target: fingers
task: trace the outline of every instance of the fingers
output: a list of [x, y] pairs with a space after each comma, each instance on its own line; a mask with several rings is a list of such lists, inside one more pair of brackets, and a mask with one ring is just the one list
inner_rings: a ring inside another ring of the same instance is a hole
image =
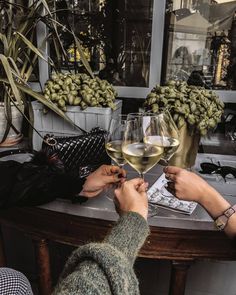
[[116, 183], [121, 182], [121, 183], [125, 181], [126, 175], [126, 171], [123, 169], [117, 166], [109, 165], [102, 165], [101, 168], [101, 177], [103, 181], [104, 184]]
[[146, 193], [148, 185], [148, 183], [145, 183], [143, 179], [139, 178], [134, 178], [134, 179], [127, 181], [124, 183], [119, 187], [115, 190], [115, 195], [116, 195], [118, 199], [120, 195], [122, 190], [125, 189], [133, 189], [138, 192], [141, 193]]
[[140, 193], [146, 193], [146, 192], [148, 188], [148, 183], [146, 182], [142, 184], [138, 187], [137, 191]]
[[171, 181], [175, 182], [177, 178], [176, 175], [167, 173], [166, 172], [165, 177], [166, 179]]
[[132, 185], [136, 188], [140, 187], [143, 183], [144, 185], [144, 180], [141, 178], [136, 178], [132, 179], [125, 183]]
[[176, 182], [177, 179], [181, 171], [185, 170], [183, 169], [178, 167], [172, 166], [168, 166], [163, 169], [163, 170], [165, 174], [166, 179], [171, 181]]
[[126, 177], [126, 171], [123, 169], [117, 166], [111, 165], [103, 165], [104, 173], [105, 175], [118, 174], [120, 178], [125, 177]]
[[170, 181], [168, 182], [167, 183], [166, 189], [169, 191], [167, 192], [169, 192], [173, 195], [175, 195], [176, 191], [175, 190], [175, 183]]
[[93, 190], [95, 191], [91, 190], [92, 191], [86, 190], [82, 190], [81, 193], [82, 195], [87, 197], [90, 198], [97, 196], [98, 194], [102, 192], [102, 189], [97, 189], [99, 190]]
[[115, 172], [112, 173], [119, 173], [119, 176], [122, 177], [126, 177], [127, 175], [126, 171], [123, 169], [117, 166], [112, 166], [114, 170], [115, 168]]
[[112, 175], [103, 175], [101, 176], [103, 180], [104, 185], [111, 183], [114, 183], [121, 182], [122, 179], [122, 182], [124, 178], [120, 177], [119, 174], [114, 174]]
[[163, 169], [163, 170], [165, 174], [177, 174], [184, 169], [178, 167], [172, 166], [168, 166]]
[[102, 168], [103, 170], [102, 175], [103, 173], [102, 177], [104, 180], [104, 181], [106, 184], [111, 183], [124, 182], [126, 178], [126, 174], [127, 174], [125, 170], [117, 166], [109, 165], [103, 165]]

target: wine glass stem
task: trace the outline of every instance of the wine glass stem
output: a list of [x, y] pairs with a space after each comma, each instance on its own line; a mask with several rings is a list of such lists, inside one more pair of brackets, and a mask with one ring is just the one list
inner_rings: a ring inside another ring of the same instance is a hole
[[141, 177], [144, 181], [144, 173], [139, 173], [140, 179]]

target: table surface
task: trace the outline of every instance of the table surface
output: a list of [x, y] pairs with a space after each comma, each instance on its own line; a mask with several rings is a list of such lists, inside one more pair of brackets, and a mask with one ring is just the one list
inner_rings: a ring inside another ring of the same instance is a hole
[[[64, 213], [76, 216], [86, 217], [112, 221], [116, 221], [118, 218], [113, 202], [104, 193], [97, 197], [90, 199], [85, 203], [81, 204], [71, 204], [71, 202], [65, 199], [59, 199], [39, 207], [56, 212]], [[200, 205], [199, 204], [191, 215], [186, 215], [181, 213], [177, 213], [163, 208], [157, 208], [155, 216], [148, 218], [148, 221], [151, 226], [196, 230], [206, 230], [215, 231], [216, 229], [211, 217], [208, 214]], [[236, 204], [236, 180], [230, 177], [225, 181], [220, 175], [207, 175], [209, 176], [200, 175], [204, 176], [205, 180], [214, 187], [232, 204]], [[236, 167], [236, 156], [213, 154], [198, 154], [195, 166], [193, 169], [197, 173], [200, 169], [200, 163], [205, 162], [210, 162], [222, 165], [227, 165]], [[150, 187], [162, 173], [163, 166], [157, 165], [147, 173], [145, 177], [149, 183]], [[13, 155], [0, 160], [13, 159], [19, 161], [27, 161], [30, 159], [30, 155]], [[137, 177], [137, 173], [127, 164], [124, 169], [127, 169], [129, 178]]]
[[[113, 202], [107, 196], [104, 192], [98, 197], [90, 199], [85, 203], [81, 204], [71, 204], [70, 201], [63, 199], [59, 199], [39, 207], [54, 211], [73, 215], [93, 218], [114, 221], [118, 219]], [[174, 228], [196, 230], [209, 230], [215, 231], [216, 229], [211, 217], [208, 214], [199, 204], [191, 215], [186, 215], [181, 213], [177, 213], [163, 208], [157, 208], [156, 215], [148, 218], [149, 225], [154, 226], [170, 228]], [[219, 192], [223, 194], [228, 201], [232, 204], [236, 203], [236, 183], [234, 179], [229, 178], [226, 183], [222, 176], [214, 175], [210, 175], [206, 179], [210, 184], [216, 188]], [[235, 160], [235, 166], [236, 164], [236, 157], [229, 156], [217, 155], [199, 154], [195, 166], [195, 171], [199, 170], [199, 163], [205, 161], [218, 163], [219, 158], [223, 166], [230, 163], [232, 166], [232, 160]], [[158, 165], [148, 172], [145, 177], [151, 186], [161, 174], [163, 167]], [[137, 177], [137, 173], [127, 165], [128, 177], [130, 178]]]

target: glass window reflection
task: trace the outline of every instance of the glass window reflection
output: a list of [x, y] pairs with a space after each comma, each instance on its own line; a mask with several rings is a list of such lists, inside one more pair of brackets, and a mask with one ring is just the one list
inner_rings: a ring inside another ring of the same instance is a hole
[[163, 78], [164, 82], [171, 79], [180, 80], [184, 80], [193, 85], [203, 86], [209, 88], [227, 90], [236, 90], [236, 19], [235, 15], [236, 7], [236, 1], [218, 0], [168, 0], [166, 7], [165, 34], [164, 46], [169, 49], [164, 51], [163, 66]]
[[[71, 28], [80, 39], [83, 47], [84, 52], [94, 72], [102, 78], [107, 80], [117, 86], [128, 86], [147, 87], [149, 83], [152, 23], [152, 18], [153, 0], [142, 1], [140, 0], [111, 0], [90, 0], [86, 1], [80, 0], [58, 0], [54, 1], [50, 1], [55, 10], [57, 19], [64, 24], [66, 28]], [[68, 58], [67, 63], [65, 58], [58, 59], [55, 52], [51, 52], [51, 57], [58, 66], [65, 70], [83, 71], [83, 67], [81, 66], [80, 57], [72, 38], [67, 32], [62, 30], [61, 34]]]

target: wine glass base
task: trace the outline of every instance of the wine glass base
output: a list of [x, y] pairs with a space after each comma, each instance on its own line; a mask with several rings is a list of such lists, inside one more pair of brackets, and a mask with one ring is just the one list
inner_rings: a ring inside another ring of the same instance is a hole
[[115, 193], [114, 195], [115, 186], [110, 187], [112, 188], [107, 188], [105, 192], [105, 195], [108, 200], [113, 202], [114, 201]]
[[155, 204], [149, 203], [148, 204], [148, 218], [151, 218], [157, 215], [158, 213], [158, 208]]

